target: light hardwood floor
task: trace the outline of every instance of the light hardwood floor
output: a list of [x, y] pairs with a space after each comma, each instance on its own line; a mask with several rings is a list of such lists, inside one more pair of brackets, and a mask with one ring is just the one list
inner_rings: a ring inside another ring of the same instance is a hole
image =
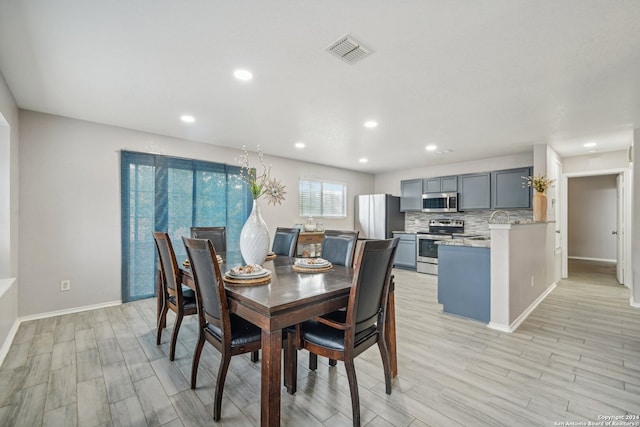
[[[356, 359], [363, 424], [370, 426], [555, 426], [555, 422], [599, 420], [599, 416], [640, 415], [640, 310], [629, 307], [629, 290], [608, 280], [586, 280], [595, 277], [578, 265], [579, 280], [563, 280], [513, 335], [494, 331], [479, 323], [442, 314], [437, 298], [436, 281], [430, 276], [399, 270], [395, 270], [399, 372], [390, 395], [385, 394], [380, 357], [375, 346]], [[155, 346], [155, 299], [109, 308], [23, 323], [0, 370], [0, 426], [193, 426], [216, 425], [212, 420], [213, 386], [219, 360], [218, 353], [207, 344], [200, 364], [198, 388], [191, 391], [188, 381], [196, 335], [195, 318], [186, 318], [180, 331], [175, 363], [167, 359], [170, 328], [164, 331], [162, 346]], [[282, 393], [282, 424], [288, 426], [351, 426], [348, 385], [342, 364], [332, 368], [321, 358], [316, 373], [307, 371], [307, 352], [300, 352], [298, 394]], [[260, 365], [251, 363], [248, 355], [233, 357], [225, 388], [220, 426], [259, 425]]]

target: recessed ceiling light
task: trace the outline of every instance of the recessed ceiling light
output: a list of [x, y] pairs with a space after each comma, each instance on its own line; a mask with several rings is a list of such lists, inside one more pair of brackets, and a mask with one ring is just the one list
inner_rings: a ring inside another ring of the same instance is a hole
[[361, 163], [367, 163], [368, 161], [368, 159], [366, 158], [360, 158], [359, 161]]
[[234, 76], [238, 79], [244, 81], [248, 81], [252, 79], [253, 77], [252, 73], [250, 71], [246, 70], [239, 69], [234, 72]]
[[181, 118], [182, 121], [186, 123], [194, 123], [196, 118], [190, 115], [182, 115]]
[[364, 126], [368, 128], [374, 128], [378, 126], [378, 123], [375, 121], [371, 120], [364, 123]]
[[302, 142], [296, 142], [295, 145], [296, 148], [301, 149], [305, 147], [305, 144]]
[[428, 151], [435, 151], [437, 148], [437, 146], [432, 144], [430, 145], [428, 145], [424, 148]]
[[597, 146], [597, 143], [595, 142], [587, 142], [589, 143], [585, 143], [584, 146], [586, 148], [588, 148]]

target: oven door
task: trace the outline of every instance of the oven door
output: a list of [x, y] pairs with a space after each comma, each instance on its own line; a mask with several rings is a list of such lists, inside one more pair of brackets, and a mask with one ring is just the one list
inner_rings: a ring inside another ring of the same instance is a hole
[[422, 262], [434, 263], [435, 264], [437, 263], [438, 251], [438, 247], [435, 242], [444, 239], [443, 237], [439, 236], [423, 236], [417, 235], [417, 261]]

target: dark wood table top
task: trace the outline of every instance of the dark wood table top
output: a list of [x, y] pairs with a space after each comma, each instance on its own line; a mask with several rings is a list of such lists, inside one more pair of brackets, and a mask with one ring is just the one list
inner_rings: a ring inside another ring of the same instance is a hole
[[[295, 258], [291, 258], [279, 256], [273, 260], [264, 262], [262, 266], [271, 271], [272, 277], [270, 283], [250, 286], [225, 284], [232, 311], [240, 315], [247, 314], [237, 308], [240, 304], [253, 312], [249, 320], [257, 322], [256, 315], [263, 319], [258, 325], [264, 329], [273, 330], [295, 324], [304, 316], [305, 308], [316, 306], [314, 313], [307, 313], [305, 320], [322, 313], [317, 313], [317, 307], [319, 303], [331, 302], [327, 312], [334, 309], [335, 305], [345, 306], [351, 286], [354, 269], [349, 267], [334, 265], [331, 270], [311, 273], [293, 271]], [[189, 269], [182, 269], [183, 283], [193, 288], [193, 278]], [[264, 319], [278, 319], [277, 324], [267, 324]], [[226, 263], [221, 265], [222, 275], [227, 268]], [[341, 300], [340, 304], [335, 300]]]

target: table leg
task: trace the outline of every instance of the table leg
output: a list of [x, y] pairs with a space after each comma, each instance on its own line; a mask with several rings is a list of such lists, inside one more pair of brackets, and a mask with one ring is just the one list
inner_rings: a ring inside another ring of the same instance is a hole
[[261, 385], [261, 426], [266, 427], [280, 426], [281, 366], [282, 336], [282, 330], [270, 331], [262, 330], [262, 344]]
[[395, 312], [395, 307], [394, 288], [395, 284], [392, 276], [389, 292], [387, 311], [387, 315], [385, 321], [385, 338], [389, 353], [392, 377], [397, 377], [397, 360], [396, 337]]

